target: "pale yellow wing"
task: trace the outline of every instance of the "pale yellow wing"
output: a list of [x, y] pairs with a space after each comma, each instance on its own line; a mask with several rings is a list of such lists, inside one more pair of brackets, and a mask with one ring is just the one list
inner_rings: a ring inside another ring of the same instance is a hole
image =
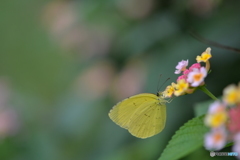
[[160, 102], [159, 97], [153, 94], [147, 93], [142, 93], [144, 94], [140, 94], [127, 98], [115, 105], [109, 114], [110, 118], [117, 124], [124, 128], [128, 129], [131, 134], [137, 137], [141, 138], [145, 138], [150, 137], [160, 132], [161, 132], [165, 125], [166, 117], [166, 107], [163, 101], [160, 105]]
[[[142, 104], [146, 103], [146, 97], [150, 97], [152, 96], [153, 101], [157, 96], [153, 94], [147, 93], [143, 93], [133, 96], [129, 97], [118, 103], [110, 110], [109, 115], [109, 116], [112, 120], [114, 122], [120, 126], [124, 128], [128, 129], [129, 125], [129, 123], [131, 120], [131, 118], [135, 113], [138, 108], [141, 107]], [[149, 101], [149, 98], [148, 99]]]
[[145, 103], [140, 106], [142, 107], [139, 107], [133, 117], [131, 117], [131, 121], [129, 125], [129, 132], [133, 135], [140, 138], [147, 138], [155, 135], [159, 133], [164, 129], [166, 121], [166, 106], [164, 103], [160, 104], [159, 101], [154, 101], [156, 102], [149, 103]]

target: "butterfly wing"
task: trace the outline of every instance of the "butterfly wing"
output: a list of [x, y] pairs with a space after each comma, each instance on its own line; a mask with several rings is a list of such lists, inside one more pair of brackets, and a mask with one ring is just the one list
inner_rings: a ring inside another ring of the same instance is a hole
[[[110, 119], [117, 124], [122, 127], [126, 129], [128, 129], [129, 125], [130, 120], [131, 122], [131, 117], [133, 116], [136, 111], [145, 101], [144, 97], [147, 95], [143, 93], [144, 94], [140, 94], [133, 96], [129, 97], [118, 103], [110, 110], [109, 115]], [[153, 93], [152, 95], [154, 95]]]
[[112, 109], [109, 114], [110, 118], [117, 124], [124, 128], [128, 129], [131, 134], [137, 137], [142, 138], [146, 138], [154, 135], [160, 132], [164, 128], [166, 119], [166, 106], [160, 103], [157, 96], [153, 94], [147, 93], [142, 93], [144, 94], [139, 94], [128, 98], [120, 102], [116, 105]]
[[129, 132], [133, 135], [140, 138], [147, 138], [155, 135], [159, 133], [164, 129], [166, 120], [166, 105], [164, 104], [159, 104], [159, 101], [154, 101], [156, 102], [151, 101], [150, 103], [146, 103], [142, 104], [140, 108], [139, 108], [131, 119], [131, 121], [129, 125]]

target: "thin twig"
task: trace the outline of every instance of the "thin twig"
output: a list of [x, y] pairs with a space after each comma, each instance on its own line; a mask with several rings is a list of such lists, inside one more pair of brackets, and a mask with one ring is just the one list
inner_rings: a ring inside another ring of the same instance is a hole
[[218, 42], [211, 41], [207, 39], [204, 38], [195, 32], [191, 30], [189, 32], [191, 36], [192, 36], [198, 40], [206, 44], [207, 44], [217, 47], [224, 49], [233, 51], [239, 53], [240, 53], [240, 49], [231, 47], [217, 43]]

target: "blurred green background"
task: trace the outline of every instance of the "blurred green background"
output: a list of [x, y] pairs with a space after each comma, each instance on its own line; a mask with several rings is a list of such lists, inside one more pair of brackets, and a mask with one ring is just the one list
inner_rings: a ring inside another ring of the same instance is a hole
[[[0, 6], [0, 139], [0, 160], [7, 160], [146, 160], [156, 160], [161, 154], [172, 136], [178, 128], [194, 116], [194, 104], [211, 99], [199, 91], [193, 94], [176, 98], [167, 106], [167, 123], [163, 132], [153, 137], [144, 140], [136, 138], [130, 135], [127, 130], [120, 128], [109, 119], [108, 112], [117, 102], [129, 96], [143, 92], [156, 93], [159, 75], [162, 74], [160, 85], [168, 78], [172, 78], [162, 88], [174, 81], [177, 77], [174, 73], [176, 64], [181, 60], [189, 59], [190, 64], [195, 63], [195, 57], [203, 52], [209, 45], [198, 41], [189, 34], [189, 29], [194, 30], [204, 37], [229, 46], [239, 47], [240, 37], [240, 1], [202, 0], [108, 0], [57, 0], [53, 1], [35, 0], [26, 0], [16, 1], [2, 0]], [[220, 96], [224, 87], [231, 83], [237, 83], [240, 78], [240, 54], [210, 46], [212, 48], [211, 73], [206, 80], [207, 87], [216, 96]], [[182, 159], [212, 159], [207, 151], [203, 148]], [[220, 159], [225, 157], [214, 157]]]

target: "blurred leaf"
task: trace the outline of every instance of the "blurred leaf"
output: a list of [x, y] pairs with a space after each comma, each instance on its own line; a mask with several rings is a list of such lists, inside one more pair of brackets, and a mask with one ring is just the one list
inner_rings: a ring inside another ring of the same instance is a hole
[[203, 136], [206, 132], [207, 131], [207, 127], [204, 126], [203, 121], [204, 116], [200, 116], [202, 117], [198, 117], [194, 118], [186, 123], [178, 130], [172, 138], [167, 146], [164, 150], [159, 160], [173, 160], [181, 158], [186, 155], [201, 147], [203, 144]]
[[207, 113], [208, 109], [210, 104], [214, 102], [214, 100], [207, 100], [209, 101], [200, 102], [202, 103], [197, 103], [194, 107], [195, 116], [200, 116]]
[[[11, 14], [1, 14], [0, 19], [4, 20], [0, 27], [0, 32], [1, 36], [0, 43], [4, 45], [1, 46], [0, 59], [0, 74], [9, 77], [10, 80], [17, 89], [31, 94], [35, 94], [45, 100], [52, 101], [66, 89], [74, 76], [73, 65], [68, 57], [63, 54], [64, 52], [56, 45], [49, 40], [49, 37], [46, 31], [40, 24], [38, 19], [41, 6], [37, 1], [32, 2], [24, 1], [21, 3], [9, 3], [6, 1], [0, 9], [7, 8], [6, 12], [10, 10], [15, 10], [15, 12], [8, 12]], [[39, 7], [34, 8], [27, 5], [35, 5]]]
[[146, 21], [130, 28], [125, 34], [123, 34], [116, 48], [119, 52], [117, 53], [122, 54], [131, 55], [138, 54], [142, 54], [142, 53], [147, 51], [160, 42], [162, 42], [165, 38], [174, 34], [178, 31], [178, 28], [174, 26], [176, 26], [175, 21], [169, 16], [164, 14], [160, 14], [150, 18]]
[[16, 142], [16, 139], [13, 137], [9, 138], [1, 139], [0, 144], [0, 159], [15, 159], [24, 149], [20, 144], [19, 146]]
[[225, 147], [225, 148], [228, 147], [235, 145], [233, 144], [235, 143], [232, 142], [228, 143]]

